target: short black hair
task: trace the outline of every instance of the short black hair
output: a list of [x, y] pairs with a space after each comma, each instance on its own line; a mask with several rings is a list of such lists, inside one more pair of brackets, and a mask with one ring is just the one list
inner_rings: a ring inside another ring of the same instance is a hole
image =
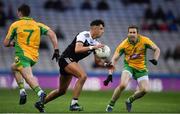
[[103, 21], [99, 19], [95, 20], [90, 23], [90, 26], [98, 26], [102, 24], [103, 28], [105, 26], [104, 21]]
[[18, 7], [18, 11], [22, 13], [23, 16], [29, 16], [31, 11], [30, 12], [30, 7], [26, 4], [22, 4], [22, 5]]
[[129, 33], [129, 29], [136, 29], [138, 34], [139, 30], [139, 28], [135, 25], [131, 25], [128, 27], [128, 31]]

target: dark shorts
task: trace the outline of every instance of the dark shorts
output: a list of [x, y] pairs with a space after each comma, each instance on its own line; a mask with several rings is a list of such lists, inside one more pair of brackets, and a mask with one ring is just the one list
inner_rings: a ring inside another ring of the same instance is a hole
[[71, 75], [69, 73], [65, 71], [65, 68], [69, 63], [74, 62], [74, 61], [69, 58], [60, 58], [58, 63], [60, 68], [60, 74], [63, 75]]

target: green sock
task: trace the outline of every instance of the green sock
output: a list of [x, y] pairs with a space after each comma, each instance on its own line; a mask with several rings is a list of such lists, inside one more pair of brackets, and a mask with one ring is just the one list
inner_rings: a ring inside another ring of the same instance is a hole
[[37, 95], [38, 93], [40, 93], [38, 92], [43, 90], [38, 86], [37, 86], [34, 88], [33, 89]]
[[140, 98], [144, 96], [146, 93], [147, 92], [141, 91], [143, 92], [136, 93], [136, 94], [129, 97], [127, 101], [131, 103], [135, 101], [135, 100]]
[[126, 100], [131, 103], [135, 100], [135, 97], [134, 96], [131, 96]]
[[16, 83], [18, 84], [19, 89], [24, 89], [24, 82], [23, 81], [21, 82]]
[[114, 106], [115, 105], [115, 101], [113, 101], [111, 100], [109, 104], [109, 105]]

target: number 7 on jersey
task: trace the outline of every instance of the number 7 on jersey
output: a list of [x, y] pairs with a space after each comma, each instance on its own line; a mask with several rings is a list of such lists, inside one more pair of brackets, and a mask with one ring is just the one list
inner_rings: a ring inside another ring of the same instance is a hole
[[27, 43], [27, 45], [29, 45], [31, 36], [33, 35], [31, 34], [35, 31], [33, 30], [24, 30], [24, 32], [28, 32], [29, 34], [26, 41]]

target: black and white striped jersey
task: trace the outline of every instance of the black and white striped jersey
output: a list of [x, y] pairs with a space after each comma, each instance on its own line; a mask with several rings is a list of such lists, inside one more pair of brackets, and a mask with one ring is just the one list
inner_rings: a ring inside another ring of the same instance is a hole
[[90, 50], [86, 52], [80, 53], [75, 53], [75, 48], [76, 42], [82, 42], [83, 44], [83, 46], [88, 47], [86, 46], [91, 46], [99, 44], [99, 42], [95, 39], [92, 38], [90, 32], [91, 31], [84, 31], [79, 33], [78, 33], [70, 45], [68, 45], [68, 46], [62, 54], [62, 55], [61, 57], [65, 58], [69, 58], [69, 60], [78, 62], [80, 60], [86, 57], [92, 53], [93, 51], [94, 50]]

